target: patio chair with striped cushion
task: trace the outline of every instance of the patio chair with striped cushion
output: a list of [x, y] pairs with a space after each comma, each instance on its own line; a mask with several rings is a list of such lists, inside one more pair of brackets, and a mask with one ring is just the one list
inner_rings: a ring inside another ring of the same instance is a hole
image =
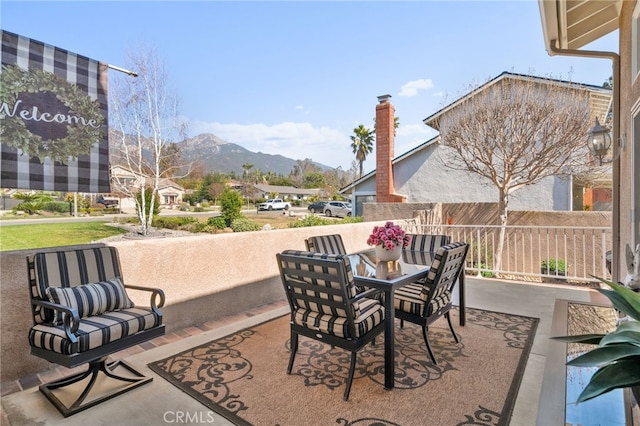
[[427, 252], [434, 252], [440, 247], [449, 244], [451, 240], [451, 237], [447, 235], [423, 234], [409, 234], [411, 238], [411, 241], [409, 246], [404, 249], [407, 250], [412, 251]]
[[450, 330], [457, 344], [458, 338], [454, 330], [450, 316], [450, 311], [452, 307], [452, 291], [464, 268], [469, 244], [462, 242], [456, 242], [438, 248], [426, 279], [420, 283], [413, 283], [396, 290], [394, 297], [395, 317], [421, 326], [428, 353], [434, 364], [437, 363], [428, 339], [428, 326], [443, 316], [447, 319]]
[[371, 298], [381, 291], [374, 288], [358, 294], [356, 290], [348, 256], [288, 250], [276, 255], [282, 280], [291, 311], [291, 352], [287, 372], [291, 374], [298, 346], [298, 335], [304, 336], [351, 352], [351, 361], [346, 383], [346, 388], [343, 396], [344, 400], [348, 400], [356, 362], [356, 353], [367, 344], [384, 331], [384, 309], [380, 302]]
[[[79, 249], [44, 250], [27, 257], [27, 271], [29, 280], [33, 325], [29, 331], [28, 337], [32, 355], [71, 369], [88, 363], [87, 369], [49, 383], [42, 384], [39, 389], [56, 407], [63, 415], [67, 417], [152, 381], [152, 376], [145, 376], [121, 359], [110, 360], [110, 355], [165, 334], [163, 316], [160, 310], [165, 300], [164, 292], [160, 289], [125, 284], [116, 247], [97, 246]], [[150, 293], [149, 306], [135, 306], [128, 296], [127, 290], [143, 291]]]
[[305, 240], [307, 251], [316, 253], [339, 254], [347, 254], [342, 238], [340, 234], [333, 234], [329, 235], [323, 235], [311, 237]]

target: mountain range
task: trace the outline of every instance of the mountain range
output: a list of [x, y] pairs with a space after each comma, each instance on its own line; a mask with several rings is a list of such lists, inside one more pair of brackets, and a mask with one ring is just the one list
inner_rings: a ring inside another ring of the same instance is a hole
[[[298, 161], [284, 156], [251, 151], [239, 145], [225, 141], [210, 133], [205, 133], [185, 140], [179, 144], [183, 159], [188, 162], [197, 162], [203, 165], [206, 171], [225, 173], [234, 172], [241, 176], [244, 170], [242, 164], [253, 164], [252, 171], [259, 170], [263, 173], [271, 173], [288, 176]], [[331, 167], [318, 163], [312, 162], [323, 171], [332, 169]]]

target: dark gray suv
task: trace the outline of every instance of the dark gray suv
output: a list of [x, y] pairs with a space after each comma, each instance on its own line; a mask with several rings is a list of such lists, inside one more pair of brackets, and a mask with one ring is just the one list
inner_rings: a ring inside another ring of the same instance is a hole
[[308, 210], [312, 213], [320, 213], [324, 212], [324, 208], [327, 203], [327, 201], [317, 201], [313, 203], [312, 203], [308, 206]]

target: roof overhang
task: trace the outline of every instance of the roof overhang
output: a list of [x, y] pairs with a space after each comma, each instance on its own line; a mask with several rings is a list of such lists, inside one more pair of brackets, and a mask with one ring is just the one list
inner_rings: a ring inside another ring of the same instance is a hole
[[619, 23], [619, 15], [623, 0], [538, 0], [546, 48], [550, 55], [554, 54], [549, 47], [552, 40], [556, 40], [555, 48], [576, 50], [618, 29]]

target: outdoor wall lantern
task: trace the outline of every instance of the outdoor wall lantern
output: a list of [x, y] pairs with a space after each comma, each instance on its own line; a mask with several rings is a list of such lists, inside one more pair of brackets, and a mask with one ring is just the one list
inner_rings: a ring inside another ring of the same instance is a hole
[[612, 140], [609, 129], [600, 125], [597, 117], [596, 117], [594, 126], [587, 132], [587, 144], [591, 154], [598, 158], [600, 165], [610, 162], [613, 160], [603, 161], [603, 157], [607, 155], [612, 144]]

